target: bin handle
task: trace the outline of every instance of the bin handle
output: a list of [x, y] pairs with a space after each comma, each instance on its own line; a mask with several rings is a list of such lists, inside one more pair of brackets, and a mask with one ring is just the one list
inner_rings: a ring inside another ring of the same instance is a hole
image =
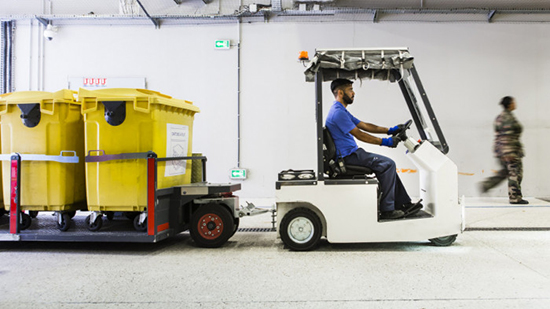
[[8, 111], [8, 104], [7, 100], [0, 100], [0, 115], [2, 114], [6, 114]]
[[[134, 110], [145, 113], [150, 113], [150, 99], [147, 97], [135, 97], [134, 100]], [[142, 105], [146, 107], [139, 106]]]
[[[54, 114], [55, 108], [55, 103], [57, 103], [53, 100], [45, 99], [40, 101], [40, 111], [45, 114], [52, 115]], [[47, 108], [50, 107], [51, 105], [51, 108]]]
[[106, 155], [104, 150], [89, 150], [88, 152], [88, 156], [91, 156], [91, 154], [96, 152], [99, 153], [103, 153], [99, 156], [103, 156]]
[[82, 114], [87, 114], [85, 113], [97, 111], [98, 107], [98, 103], [96, 98], [91, 98], [83, 97], [81, 102], [82, 108]]

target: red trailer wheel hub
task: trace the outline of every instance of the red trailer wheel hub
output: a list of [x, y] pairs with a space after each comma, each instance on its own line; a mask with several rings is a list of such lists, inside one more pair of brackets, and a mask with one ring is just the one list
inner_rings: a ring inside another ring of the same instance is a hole
[[203, 238], [211, 240], [215, 239], [221, 235], [223, 231], [223, 221], [217, 215], [213, 214], [205, 214], [199, 219], [198, 226], [198, 230]]

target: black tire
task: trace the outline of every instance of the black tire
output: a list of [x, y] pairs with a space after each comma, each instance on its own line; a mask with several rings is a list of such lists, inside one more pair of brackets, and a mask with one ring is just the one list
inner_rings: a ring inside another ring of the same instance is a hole
[[71, 217], [70, 213], [64, 213], [60, 216], [62, 216], [62, 220], [61, 225], [58, 221], [57, 224], [57, 228], [61, 231], [66, 231], [70, 228], [71, 222]]
[[235, 229], [235, 225], [234, 218], [225, 206], [213, 202], [208, 204], [200, 206], [192, 215], [190, 229], [190, 234], [197, 246], [207, 248], [216, 248], [221, 246], [226, 243], [228, 239], [232, 236]]
[[32, 218], [36, 218], [39, 212], [40, 211], [29, 211], [29, 216]]
[[32, 221], [31, 216], [25, 213], [21, 213], [21, 223], [20, 228], [21, 230], [25, 230], [29, 228], [31, 225]]
[[240, 224], [240, 218], [234, 218], [234, 229], [230, 237], [232, 237], [236, 232], [237, 231]]
[[136, 218], [135, 217], [139, 215], [139, 212], [125, 212], [123, 213], [125, 217], [132, 221]]
[[90, 225], [91, 215], [88, 215], [85, 220], [85, 222], [87, 229], [94, 232], [100, 230], [102, 226], [103, 223], [102, 216], [98, 216], [95, 221], [91, 224]]
[[71, 219], [75, 217], [76, 213], [76, 211], [71, 211], [67, 213], [69, 214], [69, 216]]
[[437, 238], [430, 239], [430, 242], [436, 246], [450, 246], [456, 240], [457, 236], [456, 233], [455, 235], [451, 235]]
[[109, 221], [112, 221], [114, 218], [115, 213], [111, 211], [107, 211], [106, 213], [105, 211], [106, 216]]
[[7, 209], [1, 208], [0, 211], [0, 217], [8, 213], [6, 210]]
[[322, 231], [322, 224], [317, 214], [312, 210], [305, 208], [297, 208], [288, 212], [283, 218], [280, 225], [280, 236], [285, 245], [291, 250], [300, 251], [310, 251], [318, 246]]
[[134, 227], [137, 231], [142, 232], [146, 232], [148, 227], [147, 222], [147, 217], [141, 225], [139, 222], [140, 216], [136, 216], [133, 221]]

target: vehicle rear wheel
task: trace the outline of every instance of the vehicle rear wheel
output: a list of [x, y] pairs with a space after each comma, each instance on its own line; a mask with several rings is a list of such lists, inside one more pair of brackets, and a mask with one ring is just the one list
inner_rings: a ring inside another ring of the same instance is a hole
[[436, 246], [448, 246], [452, 244], [456, 240], [457, 236], [456, 234], [454, 235], [452, 235], [441, 237], [430, 239], [430, 242]]
[[306, 208], [297, 208], [288, 212], [282, 219], [280, 227], [280, 235], [283, 242], [289, 249], [297, 251], [306, 251], [314, 249], [318, 244], [321, 236], [322, 228], [322, 224], [317, 214], [311, 210]]
[[222, 246], [232, 235], [235, 229], [235, 223], [232, 215], [224, 206], [216, 203], [211, 203], [201, 206], [194, 212], [191, 219], [190, 234], [198, 247], [213, 248]]

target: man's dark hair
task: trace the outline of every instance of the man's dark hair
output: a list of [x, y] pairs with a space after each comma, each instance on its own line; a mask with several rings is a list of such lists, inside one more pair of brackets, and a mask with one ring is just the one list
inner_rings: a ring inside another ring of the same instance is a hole
[[336, 79], [332, 81], [331, 86], [331, 90], [333, 94], [334, 94], [337, 89], [341, 89], [341, 87], [353, 84], [354, 83], [350, 80], [346, 79]]
[[510, 96], [505, 96], [507, 97], [502, 98], [500, 104], [501, 105], [506, 109], [508, 109], [508, 108], [512, 102], [514, 98]]

